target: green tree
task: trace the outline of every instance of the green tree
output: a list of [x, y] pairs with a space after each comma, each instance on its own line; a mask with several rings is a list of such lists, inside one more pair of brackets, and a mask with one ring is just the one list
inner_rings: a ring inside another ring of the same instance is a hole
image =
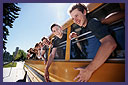
[[18, 7], [16, 3], [4, 3], [3, 6], [3, 50], [6, 50], [6, 46], [5, 45], [7, 42], [7, 36], [9, 36], [9, 33], [8, 28], [13, 28], [13, 22], [14, 22], [17, 17], [18, 19], [18, 14], [19, 16], [18, 12], [22, 9]]
[[[22, 50], [18, 50], [18, 52], [14, 59], [15, 60], [25, 60], [26, 58], [26, 52], [25, 52]], [[14, 51], [13, 53], [13, 58], [14, 56]]]
[[3, 54], [3, 61], [6, 62], [11, 62], [13, 60], [13, 56], [9, 54], [11, 53], [7, 52], [6, 50]]

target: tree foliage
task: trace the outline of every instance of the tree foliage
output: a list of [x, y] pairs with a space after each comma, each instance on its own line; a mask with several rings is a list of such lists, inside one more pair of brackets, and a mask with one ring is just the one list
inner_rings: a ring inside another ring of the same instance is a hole
[[16, 56], [14, 56], [14, 51], [13, 54], [14, 60], [25, 60], [26, 58], [26, 52], [25, 52], [22, 50], [18, 50], [18, 52]]
[[6, 50], [6, 46], [5, 45], [7, 42], [7, 36], [9, 36], [9, 33], [8, 28], [13, 28], [13, 22], [14, 22], [16, 18], [18, 18], [19, 13], [18, 12], [22, 9], [18, 7], [16, 3], [4, 3], [3, 6], [3, 49]]
[[11, 53], [7, 52], [6, 50], [3, 54], [3, 61], [6, 62], [11, 62], [13, 60], [13, 56], [9, 54]]

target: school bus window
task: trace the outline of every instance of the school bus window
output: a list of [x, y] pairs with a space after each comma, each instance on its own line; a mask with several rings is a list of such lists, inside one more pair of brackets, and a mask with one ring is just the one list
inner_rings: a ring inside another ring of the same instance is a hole
[[[91, 31], [84, 32], [87, 30], [85, 29], [80, 27], [74, 24], [75, 25], [73, 29], [72, 27], [72, 31], [76, 32], [79, 36], [78, 35], [77, 39], [75, 38], [71, 39], [71, 59], [91, 59], [95, 56], [93, 56], [94, 54], [93, 53], [97, 54], [96, 53], [97, 48], [100, 44], [101, 43], [97, 41], [95, 44], [95, 47], [93, 43], [93, 46], [89, 47], [88, 51], [87, 49], [86, 49], [88, 45], [88, 41], [90, 43], [92, 42], [90, 40], [94, 39], [93, 40], [95, 39], [93, 33], [92, 35]], [[88, 52], [91, 52], [89, 55]]]
[[[102, 7], [98, 8], [92, 12], [87, 16], [91, 17], [95, 17], [100, 20], [101, 20], [102, 24], [107, 24], [108, 28], [107, 30], [108, 30], [115, 40], [117, 44], [117, 47], [114, 52], [113, 52], [109, 58], [124, 58], [125, 54], [124, 52], [125, 48], [125, 31], [124, 20], [124, 16], [121, 9], [120, 8], [120, 4], [118, 3], [113, 3], [109, 4], [104, 4]], [[88, 31], [89, 32], [84, 32], [87, 30], [83, 29], [75, 24], [73, 24], [72, 27], [72, 31], [76, 32], [79, 36], [78, 35], [78, 40], [72, 39], [71, 42], [71, 59], [82, 59], [80, 58], [88, 59], [92, 59], [94, 57], [93, 54], [90, 53], [88, 57], [87, 58], [88, 52], [88, 51], [94, 53], [93, 51], [97, 51], [98, 47], [101, 44], [98, 42], [96, 42], [95, 46], [93, 46], [89, 47], [89, 50], [85, 49], [87, 48], [88, 42], [91, 42], [88, 40], [94, 39], [92, 34]], [[106, 20], [104, 18], [108, 17], [108, 15], [110, 19]], [[102, 22], [102, 19], [104, 19], [104, 22]], [[93, 50], [90, 50], [91, 49], [93, 48]], [[121, 17], [120, 18], [120, 19], [117, 18]], [[111, 7], [113, 8], [110, 8]]]
[[65, 59], [65, 55], [66, 47], [66, 41], [63, 42], [59, 44], [61, 44], [61, 45], [57, 47], [57, 50], [55, 55], [55, 59]]
[[[75, 38], [71, 39], [71, 45], [70, 58], [73, 59], [85, 59], [86, 57], [86, 48], [85, 50], [84, 46], [86, 43], [85, 44], [86, 40], [79, 40], [82, 39], [80, 38], [84, 36], [80, 36], [79, 37], [77, 41]], [[79, 36], [81, 34], [81, 32], [82, 28], [76, 24], [72, 24], [71, 28], [71, 32], [76, 32]]]
[[[52, 43], [56, 46], [57, 45], [56, 49], [57, 48], [55, 55], [55, 59], [54, 57], [55, 60], [60, 59], [65, 59], [66, 45], [67, 36], [67, 32], [65, 28], [62, 33], [62, 37], [60, 41], [60, 39], [57, 38], [59, 37], [54, 36], [54, 39]], [[59, 42], [60, 42], [60, 43], [59, 44]]]
[[125, 56], [125, 29], [124, 22], [119, 22], [121, 23], [114, 24], [110, 26], [109, 25], [109, 30], [112, 36], [113, 36], [116, 41], [117, 45], [117, 47], [113, 53], [112, 53], [111, 57], [115, 57], [116, 56], [118, 58], [124, 58]]
[[[73, 59], [93, 59], [94, 55], [94, 53], [95, 55], [97, 51], [99, 46], [100, 46], [100, 42], [97, 41], [96, 43], [91, 46], [90, 46], [88, 50], [86, 50], [88, 43], [88, 42], [91, 43], [90, 39], [91, 41], [92, 39], [93, 43], [94, 43], [93, 39], [94, 40], [96, 41], [93, 34], [91, 34], [91, 31], [89, 31], [84, 33], [83, 33], [78, 36], [78, 40], [75, 40], [75, 38], [71, 39], [71, 51], [70, 55], [71, 53], [70, 58]], [[118, 23], [118, 25], [116, 25], [110, 26], [108, 30], [109, 30], [112, 36], [113, 36], [117, 43], [117, 47], [113, 53], [111, 54], [110, 58], [124, 58], [125, 54], [124, 51], [125, 53], [124, 49], [125, 51], [125, 31], [124, 27], [125, 28], [123, 23]], [[79, 30], [83, 32], [84, 32], [84, 29]], [[91, 52], [89, 55], [88, 52]], [[82, 32], [78, 32], [76, 33], [80, 33]], [[79, 29], [81, 28], [76, 28]]]

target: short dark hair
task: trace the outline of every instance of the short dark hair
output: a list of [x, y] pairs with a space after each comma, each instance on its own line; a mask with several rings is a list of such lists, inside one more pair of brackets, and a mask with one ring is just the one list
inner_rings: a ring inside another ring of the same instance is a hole
[[74, 5], [73, 5], [71, 9], [69, 11], [70, 14], [73, 10], [77, 9], [83, 13], [85, 9], [87, 13], [87, 7], [83, 4], [79, 3]]
[[36, 43], [35, 47], [40, 46], [38, 45], [40, 44]]
[[45, 37], [44, 36], [41, 40], [43, 41], [43, 40], [48, 38]]
[[51, 30], [52, 32], [52, 28], [55, 26], [57, 26], [61, 28], [61, 26], [57, 24], [52, 24], [51, 26]]
[[29, 50], [26, 51], [29, 52]]
[[26, 51], [29, 52], [30, 52], [32, 48], [29, 48], [30, 49]]

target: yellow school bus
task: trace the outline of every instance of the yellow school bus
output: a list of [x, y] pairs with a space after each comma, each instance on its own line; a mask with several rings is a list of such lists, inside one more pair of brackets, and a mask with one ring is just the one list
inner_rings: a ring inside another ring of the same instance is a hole
[[[86, 6], [88, 7], [89, 14], [91, 17], [95, 17], [102, 21], [103, 24], [108, 24], [108, 25], [112, 31], [110, 31], [115, 39], [118, 45], [116, 50], [111, 54], [109, 58], [99, 69], [94, 72], [92, 76], [89, 80], [88, 82], [125, 82], [125, 42], [125, 34], [124, 29], [125, 31], [125, 24], [124, 26], [125, 20], [125, 4], [123, 3], [90, 3]], [[62, 47], [64, 46], [65, 48], [64, 55], [60, 56], [56, 56], [49, 69], [49, 73], [50, 75], [49, 77], [51, 82], [77, 82], [73, 80], [77, 75], [78, 75], [79, 71], [73, 69], [76, 67], [84, 67], [88, 65], [93, 59], [89, 58], [90, 59], [81, 57], [83, 56], [82, 53], [78, 53], [81, 51], [79, 50], [74, 51], [79, 54], [75, 55], [74, 56], [76, 57], [73, 57], [73, 53], [75, 53], [71, 51], [77, 48], [72, 48], [72, 43], [76, 43], [75, 41], [71, 41], [68, 36], [71, 32], [73, 27], [76, 28], [80, 28], [80, 27], [73, 23], [72, 19], [69, 19], [62, 27], [64, 32], [67, 34], [67, 40], [63, 43], [65, 43]], [[27, 72], [27, 76], [28, 74], [27, 81], [30, 82], [45, 82], [44, 77], [44, 70], [45, 68], [44, 61], [38, 60], [27, 60], [26, 59], [24, 68]], [[116, 20], [111, 19], [107, 21], [108, 18], [111, 18], [111, 16], [115, 16]], [[50, 39], [51, 39], [55, 37], [54, 35], [50, 35], [49, 38]], [[49, 52], [48, 55], [50, 55], [50, 49], [52, 48], [49, 48]], [[117, 17], [118, 16], [116, 15], [120, 13], [121, 15]]]

